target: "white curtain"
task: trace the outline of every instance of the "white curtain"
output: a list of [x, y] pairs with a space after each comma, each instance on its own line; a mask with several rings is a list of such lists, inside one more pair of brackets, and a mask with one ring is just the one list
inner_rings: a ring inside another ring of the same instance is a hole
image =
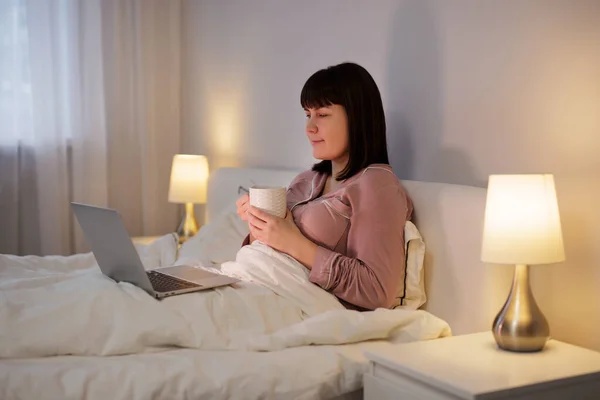
[[171, 157], [180, 150], [180, 59], [181, 1], [139, 0], [52, 0], [1, 0], [0, 5], [0, 192], [0, 253], [27, 254], [69, 254], [88, 250], [68, 203], [75, 201], [111, 207], [119, 210], [131, 235], [158, 235], [173, 231], [178, 223], [177, 207], [166, 202]]

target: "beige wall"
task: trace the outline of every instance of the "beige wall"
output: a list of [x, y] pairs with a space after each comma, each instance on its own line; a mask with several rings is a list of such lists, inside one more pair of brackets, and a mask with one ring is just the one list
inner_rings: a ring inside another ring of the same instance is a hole
[[290, 2], [274, 1], [191, 1], [184, 2], [183, 97], [184, 149], [209, 155], [212, 168], [224, 165], [253, 165], [299, 168], [308, 166], [313, 160], [303, 134], [303, 116], [299, 104], [299, 92], [306, 78], [317, 69], [346, 60], [359, 62], [373, 74], [381, 89], [388, 119], [390, 155], [395, 172], [403, 178], [484, 186], [489, 173], [516, 173], [547, 172], [555, 174], [568, 260], [560, 265], [533, 267], [534, 291], [556, 338], [600, 350], [600, 0], [548, 0], [360, 1], [343, 0]]

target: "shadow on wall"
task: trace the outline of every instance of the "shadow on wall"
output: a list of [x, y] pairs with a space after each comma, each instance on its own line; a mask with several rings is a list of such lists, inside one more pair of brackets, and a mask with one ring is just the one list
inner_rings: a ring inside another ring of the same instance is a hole
[[386, 112], [388, 131], [388, 145], [391, 165], [398, 176], [402, 179], [406, 179], [461, 184], [485, 187], [486, 183], [476, 176], [474, 169], [467, 155], [460, 148], [443, 147], [443, 136], [447, 129], [444, 123], [444, 101], [448, 98], [444, 94], [444, 71], [441, 36], [433, 4], [429, 1], [405, 1], [398, 6], [390, 35], [386, 82], [387, 96]]
[[[392, 167], [400, 179], [412, 180], [486, 186], [477, 181], [472, 164], [466, 154], [461, 149], [444, 146], [444, 135], [451, 134], [446, 125], [444, 103], [448, 98], [443, 80], [446, 75], [442, 47], [443, 43], [434, 7], [430, 1], [404, 1], [396, 10], [389, 41], [390, 45], [385, 83], [387, 91], [386, 113], [388, 130], [388, 145]], [[446, 293], [454, 293], [460, 298], [460, 281], [463, 277], [456, 271], [445, 269], [443, 263], [452, 252], [446, 232], [442, 232], [435, 245], [435, 260], [431, 248], [426, 247], [426, 260], [425, 283], [429, 297], [425, 307], [443, 304], [444, 300], [430, 290], [434, 281], [445, 281]], [[425, 216], [420, 214], [419, 200], [415, 198], [413, 220], [418, 227], [420, 218], [437, 221], [442, 219], [444, 203], [430, 208]], [[471, 232], [472, 237], [479, 237], [480, 232]], [[424, 238], [427, 243], [429, 238], [424, 234]]]

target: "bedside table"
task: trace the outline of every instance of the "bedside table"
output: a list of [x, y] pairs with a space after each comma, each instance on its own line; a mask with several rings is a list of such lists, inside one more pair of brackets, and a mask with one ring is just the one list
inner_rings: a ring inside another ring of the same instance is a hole
[[438, 400], [476, 399], [563, 400], [600, 399], [600, 353], [550, 339], [543, 351], [534, 353], [519, 353], [499, 350], [491, 332], [479, 333], [397, 345], [389, 349], [364, 353], [370, 361], [370, 371], [364, 375], [364, 400], [412, 399], [434, 399]]

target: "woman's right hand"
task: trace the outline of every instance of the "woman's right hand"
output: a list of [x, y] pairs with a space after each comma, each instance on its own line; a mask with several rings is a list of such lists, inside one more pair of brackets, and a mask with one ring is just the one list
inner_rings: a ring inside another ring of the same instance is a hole
[[243, 221], [248, 221], [249, 196], [248, 194], [245, 194], [236, 201], [237, 211], [237, 213]]

